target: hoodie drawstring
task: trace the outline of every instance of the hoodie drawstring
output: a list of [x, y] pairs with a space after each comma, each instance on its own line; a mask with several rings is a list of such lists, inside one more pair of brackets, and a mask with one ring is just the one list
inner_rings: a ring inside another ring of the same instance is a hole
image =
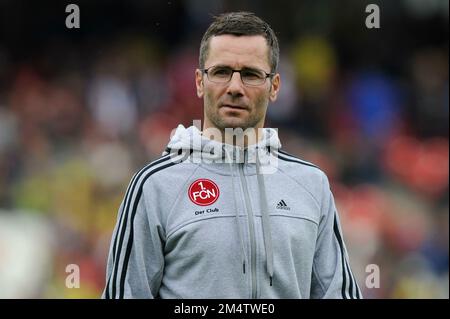
[[265, 184], [264, 179], [261, 170], [261, 165], [259, 157], [259, 148], [256, 151], [256, 164], [258, 185], [260, 198], [262, 219], [263, 233], [266, 255], [266, 264], [267, 270], [269, 277], [270, 282], [270, 286], [272, 286], [273, 275], [274, 273], [273, 266], [274, 262], [273, 255], [273, 248], [269, 217], [268, 213], [268, 209]]

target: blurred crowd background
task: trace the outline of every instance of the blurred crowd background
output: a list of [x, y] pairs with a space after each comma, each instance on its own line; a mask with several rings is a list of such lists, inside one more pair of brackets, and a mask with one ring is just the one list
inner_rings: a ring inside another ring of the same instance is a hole
[[[345, 1], [310, 0], [306, 1], [197, 0], [175, 1], [70, 1], [80, 6], [80, 29], [66, 29], [66, 1], [22, 1], [0, 0], [0, 298], [99, 298], [104, 287], [106, 259], [118, 208], [132, 174], [148, 162], [160, 156], [172, 131], [178, 124], [191, 125], [193, 120], [202, 118], [202, 102], [195, 95], [194, 76], [201, 36], [211, 21], [211, 15], [234, 10], [251, 10], [271, 24], [280, 39], [282, 87], [278, 101], [269, 107], [267, 125], [278, 128], [284, 150], [317, 164], [328, 174], [341, 217], [352, 266], [365, 298], [449, 298], [449, 195], [449, 123], [448, 48], [449, 0]], [[380, 29], [366, 29], [366, 5], [376, 3], [381, 11]], [[68, 289], [66, 266], [73, 264], [80, 266], [80, 288]], [[379, 288], [367, 286], [366, 280], [373, 284], [374, 269], [379, 269]]]

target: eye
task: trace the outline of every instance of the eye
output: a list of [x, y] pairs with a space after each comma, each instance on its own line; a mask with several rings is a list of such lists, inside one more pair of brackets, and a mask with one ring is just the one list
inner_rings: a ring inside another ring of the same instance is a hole
[[210, 72], [212, 76], [219, 77], [228, 77], [231, 73], [231, 69], [229, 68], [222, 67], [218, 67], [216, 68], [212, 68]]
[[261, 71], [249, 69], [245, 69], [244, 71], [243, 69], [241, 73], [244, 78], [249, 79], [259, 79], [264, 78], [264, 76]]

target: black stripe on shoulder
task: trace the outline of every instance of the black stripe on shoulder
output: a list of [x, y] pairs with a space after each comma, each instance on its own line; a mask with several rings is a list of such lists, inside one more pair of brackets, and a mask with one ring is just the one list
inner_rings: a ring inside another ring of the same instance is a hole
[[[111, 276], [113, 277], [112, 290], [112, 296], [114, 299], [115, 293], [115, 283], [117, 275], [117, 268], [119, 264], [120, 256], [120, 252], [122, 249], [122, 245], [127, 222], [128, 218], [128, 210], [130, 199], [130, 197], [134, 191], [136, 182], [144, 172], [152, 167], [170, 159], [170, 155], [165, 155], [155, 160], [148, 164], [135, 174], [126, 192], [124, 199], [124, 204], [122, 208], [122, 212], [119, 219], [117, 232], [114, 241], [112, 255], [113, 253], [113, 267], [111, 275], [109, 276], [106, 288], [105, 296], [106, 300], [110, 298], [109, 291]], [[119, 241], [119, 250], [117, 250], [118, 239]], [[116, 260], [116, 251], [118, 251], [118, 257]], [[123, 226], [123, 223], [124, 215], [125, 217], [125, 222]]]
[[[336, 216], [337, 214], [335, 210], [334, 223], [334, 232], [339, 244], [340, 249], [341, 253], [343, 272], [343, 278], [344, 276], [342, 291], [342, 295], [344, 299], [348, 298], [344, 295], [346, 290], [349, 294], [349, 299], [362, 299], [360, 294], [358, 285], [354, 276], [352, 272], [348, 261], [345, 255], [344, 245], [340, 230], [339, 229]], [[349, 287], [345, 290], [346, 282], [346, 274], [348, 275]]]
[[333, 229], [334, 229], [334, 233], [337, 239], [341, 253], [341, 263], [343, 278], [343, 282], [341, 290], [341, 294], [343, 299], [347, 299], [347, 297], [345, 293], [346, 287], [346, 281], [347, 281], [346, 277], [346, 273], [345, 256], [342, 238], [340, 233], [339, 231], [336, 214], [335, 212], [334, 220], [334, 224]]
[[[134, 189], [134, 184], [140, 177], [144, 172], [152, 167], [164, 162], [170, 159], [170, 154], [168, 154], [156, 159], [145, 166], [138, 171], [133, 178], [128, 188], [127, 189], [125, 196], [125, 201], [122, 210], [124, 212], [129, 198], [129, 194], [131, 189]], [[113, 256], [113, 263], [115, 260], [115, 256], [117, 241], [115, 241], [114, 243]], [[120, 226], [122, 223], [122, 219], [124, 214], [122, 213], [120, 217], [119, 224]], [[117, 240], [117, 236], [116, 235], [116, 240]]]
[[[120, 217], [118, 230], [114, 241], [113, 250], [113, 271], [108, 279], [107, 288], [105, 296], [107, 298], [109, 298], [109, 285], [112, 284], [112, 298], [115, 298], [116, 294], [116, 282], [122, 248], [128, 221], [128, 216], [130, 207], [131, 199], [141, 176], [147, 172], [151, 171], [150, 175], [154, 172], [159, 170], [163, 167], [168, 167], [176, 164], [177, 163], [172, 161], [171, 155], [165, 155], [153, 161], [140, 170], [133, 178], [128, 188], [125, 196], [125, 200], [122, 213]], [[166, 162], [170, 163], [163, 166], [156, 168], [158, 169], [150, 170], [155, 166]], [[139, 191], [141, 188], [145, 181], [149, 177], [146, 177], [143, 182], [140, 182]], [[110, 279], [112, 279], [112, 283], [110, 283]], [[116, 256], [116, 250], [117, 252], [117, 259]], [[123, 226], [120, 228], [121, 224]], [[138, 198], [135, 199], [139, 200]]]
[[278, 157], [286, 161], [297, 163], [312, 167], [316, 168], [322, 171], [319, 167], [311, 163], [305, 161], [295, 156], [281, 150], [278, 150], [279, 155], [286, 155], [284, 156], [280, 156]]
[[[129, 187], [127, 187], [126, 193], [124, 198], [125, 200], [122, 209], [123, 212], [125, 209], [126, 203], [128, 199], [129, 195], [130, 189], [132, 189], [133, 185], [138, 178], [142, 175], [142, 172], [152, 167], [169, 159], [169, 154], [162, 156], [151, 162], [139, 170], [132, 179], [129, 185]], [[117, 243], [117, 235], [114, 242], [113, 251], [113, 264], [115, 261], [115, 255]], [[119, 225], [123, 224], [122, 223], [122, 219], [124, 214], [122, 213], [120, 216]]]
[[346, 263], [350, 280], [352, 281], [354, 286], [355, 292], [351, 291], [351, 297], [349, 298], [356, 299], [361, 299], [361, 297], [358, 285], [355, 277], [351, 269], [350, 264], [348, 259], [346, 259]]
[[124, 296], [125, 286], [125, 281], [127, 269], [132, 248], [134, 235], [134, 221], [137, 209], [138, 204], [143, 190], [143, 186], [149, 177], [157, 172], [177, 164], [176, 162], [170, 162], [153, 170], [146, 175], [140, 184], [133, 207], [131, 212], [130, 231], [124, 260], [123, 265], [121, 272], [119, 292], [119, 297], [121, 300]]
[[[350, 299], [354, 299], [353, 296], [353, 286], [354, 284], [353, 279], [351, 274], [349, 265], [347, 260], [345, 260], [345, 264], [347, 273], [348, 274], [350, 287], [349, 288], [349, 293]], [[345, 258], [345, 255], [344, 256]]]
[[[177, 155], [181, 155], [184, 151], [185, 152], [187, 153], [188, 149], [173, 149], [167, 146], [163, 154], [168, 154], [172, 153]], [[189, 150], [189, 154], [192, 154], [193, 150], [192, 148], [190, 149]]]

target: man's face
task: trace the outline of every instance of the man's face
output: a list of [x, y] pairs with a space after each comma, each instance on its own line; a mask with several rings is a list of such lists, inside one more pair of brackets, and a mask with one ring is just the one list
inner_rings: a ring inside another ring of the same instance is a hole
[[[197, 95], [204, 100], [204, 129], [214, 127], [222, 131], [226, 128], [259, 128], [263, 127], [268, 103], [276, 100], [280, 83], [280, 77], [277, 73], [272, 80], [268, 78], [265, 83], [257, 86], [248, 86], [243, 83], [239, 73], [235, 72], [228, 83], [212, 83], [206, 75], [199, 70], [196, 70], [196, 79]], [[270, 73], [269, 48], [264, 36], [243, 36], [221, 35], [210, 38], [209, 51], [205, 64], [205, 69], [215, 66], [226, 66], [239, 71], [244, 68], [257, 69]]]

